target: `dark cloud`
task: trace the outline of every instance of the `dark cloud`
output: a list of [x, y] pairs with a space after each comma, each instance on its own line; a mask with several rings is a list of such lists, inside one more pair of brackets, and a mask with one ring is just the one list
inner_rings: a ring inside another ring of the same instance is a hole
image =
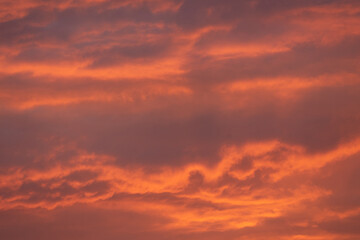
[[48, 62], [58, 63], [66, 61], [70, 61], [75, 59], [74, 52], [72, 52], [71, 56], [69, 53], [65, 54], [63, 49], [57, 48], [46, 48], [32, 47], [28, 47], [15, 56], [11, 58], [12, 61], [19, 62], [34, 62], [45, 63], [43, 62], [50, 63]]
[[74, 171], [65, 177], [66, 180], [80, 182], [85, 182], [91, 180], [96, 179], [96, 178], [99, 174], [98, 172], [87, 170], [76, 170], [78, 171]]
[[[58, 145], [71, 142], [74, 147], [70, 146], [59, 152], [58, 159], [66, 159], [66, 153], [77, 155], [76, 148], [99, 154], [115, 156], [119, 164], [176, 165], [196, 161], [213, 163], [219, 160], [219, 151], [222, 146], [228, 144], [243, 144], [249, 141], [262, 141], [277, 139], [293, 144], [302, 145], [312, 152], [326, 151], [341, 143], [356, 138], [360, 130], [357, 126], [358, 118], [356, 112], [359, 107], [359, 88], [351, 85], [340, 87], [325, 87], [306, 91], [296, 103], [283, 104], [282, 111], [277, 110], [276, 98], [268, 93], [259, 94], [253, 101], [261, 104], [234, 111], [221, 110], [218, 105], [213, 102], [194, 104], [192, 102], [196, 95], [187, 99], [175, 97], [164, 106], [157, 110], [136, 113], [130, 112], [129, 108], [117, 105], [116, 109], [112, 108], [116, 102], [105, 107], [100, 103], [81, 103], [56, 108], [44, 107], [19, 113], [3, 112], [1, 120], [3, 164], [31, 164], [45, 153], [50, 152]], [[139, 102], [140, 106], [161, 103], [164, 98], [160, 97], [144, 103]], [[273, 152], [272, 161], [281, 161], [282, 157]], [[111, 90], [111, 84], [105, 83], [103, 87]], [[85, 85], [79, 85], [80, 89], [90, 87]], [[14, 150], [22, 148], [21, 152]]]
[[348, 4], [357, 5], [357, 1], [345, 1], [341, 2], [334, 0], [326, 0], [310, 1], [304, 0], [288, 1], [278, 0], [270, 2], [266, 0], [260, 0], [254, 1], [250, 0], [246, 1], [222, 0], [212, 0], [208, 1], [194, 0], [185, 0], [176, 15], [176, 23], [184, 29], [187, 30], [194, 30], [202, 27], [241, 22], [250, 23], [246, 28], [250, 32], [252, 31], [251, 22], [259, 18], [265, 19], [276, 16], [276, 17], [281, 16], [288, 11], [299, 9], [305, 9], [311, 7], [338, 7], [345, 6]]
[[188, 179], [188, 184], [184, 190], [184, 192], [192, 193], [197, 192], [198, 192], [204, 183], [204, 176], [198, 171], [194, 171], [196, 172], [191, 172]]
[[345, 210], [356, 209], [360, 206], [360, 192], [357, 186], [359, 179], [360, 181], [358, 172], [360, 168], [359, 159], [360, 158], [359, 153], [347, 159], [328, 164], [322, 169], [319, 175], [315, 179], [315, 183], [323, 188], [331, 191], [331, 194], [320, 199], [319, 202], [320, 205], [325, 206], [333, 210], [341, 212]]
[[122, 46], [116, 46], [99, 52], [99, 51], [89, 54], [95, 59], [89, 68], [93, 68], [106, 67], [116, 65], [128, 64], [129, 62], [136, 61], [139, 63], [145, 63], [166, 56], [170, 50], [171, 46], [171, 40], [166, 41], [162, 40], [155, 43], [147, 43], [138, 45]]
[[118, 210], [114, 210], [98, 209], [82, 205], [76, 205], [76, 206], [52, 210], [34, 209], [35, 210], [20, 209], [1, 211], [0, 216], [1, 226], [0, 237], [8, 240], [22, 239], [25, 237], [29, 239], [46, 239], [50, 237], [54, 239], [95, 239], [99, 239], [114, 240], [120, 238], [142, 239], [143, 234], [152, 234], [151, 238], [156, 239], [159, 235], [153, 229], [169, 221], [165, 218]]
[[355, 235], [360, 236], [360, 215], [357, 215], [353, 216], [347, 217], [343, 219], [335, 219], [323, 222], [319, 226], [329, 232], [340, 234]]
[[61, 9], [54, 6], [44, 4], [29, 10], [27, 14], [23, 17], [0, 23], [0, 43], [9, 45], [18, 44], [33, 44], [36, 42], [44, 43], [42, 42], [65, 43], [68, 41], [74, 41], [78, 34], [100, 29], [105, 26], [115, 26], [113, 25], [120, 22], [149, 23], [155, 23], [168, 18], [166, 13], [153, 14], [146, 4], [142, 4], [133, 6], [127, 5], [113, 8], [106, 2], [100, 3], [96, 5], [90, 5], [70, 6], [69, 8]]
[[359, 36], [355, 36], [350, 36], [338, 43], [326, 46], [320, 45], [314, 42], [302, 43], [295, 46], [290, 50], [284, 52], [267, 54], [256, 57], [243, 57], [219, 60], [215, 57], [206, 57], [199, 56], [187, 65], [189, 82], [196, 87], [206, 84], [218, 84], [227, 82], [260, 78], [266, 79], [278, 77], [297, 77], [306, 78], [317, 77], [323, 75], [351, 73], [352, 74], [358, 74], [358, 66], [355, 60], [360, 56], [359, 40]]

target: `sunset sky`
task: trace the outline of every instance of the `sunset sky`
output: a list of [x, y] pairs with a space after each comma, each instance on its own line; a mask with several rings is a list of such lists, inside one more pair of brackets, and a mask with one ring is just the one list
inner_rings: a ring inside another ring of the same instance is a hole
[[0, 0], [0, 240], [360, 240], [360, 0]]

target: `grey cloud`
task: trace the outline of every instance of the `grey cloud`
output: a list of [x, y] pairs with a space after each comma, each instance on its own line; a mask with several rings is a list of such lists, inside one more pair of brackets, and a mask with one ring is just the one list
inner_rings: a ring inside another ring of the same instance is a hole
[[183, 68], [188, 70], [187, 76], [190, 85], [197, 87], [205, 84], [210, 85], [233, 81], [237, 80], [259, 78], [268, 79], [272, 77], [301, 77], [306, 78], [311, 77], [315, 77], [327, 74], [339, 74], [346, 73], [359, 74], [358, 65], [356, 61], [360, 54], [359, 41], [359, 35], [347, 36], [343, 41], [331, 46], [323, 46], [314, 42], [302, 43], [295, 46], [289, 51], [284, 52], [261, 55], [257, 57], [242, 57], [231, 59], [219, 60], [215, 57], [194, 56], [194, 60], [190, 62]]

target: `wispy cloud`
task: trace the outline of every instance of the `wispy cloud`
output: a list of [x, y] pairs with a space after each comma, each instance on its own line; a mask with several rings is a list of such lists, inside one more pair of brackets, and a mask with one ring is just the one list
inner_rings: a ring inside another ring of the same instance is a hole
[[360, 110], [360, 3], [355, 0], [337, 1], [219, 0], [159, 0], [113, 1], [109, 0], [55, 1], [28, 0], [19, 2], [0, 0], [0, 239], [106, 239], [228, 239], [232, 240], [291, 239], [319, 239], [350, 240], [359, 238], [360, 194], [359, 190]]

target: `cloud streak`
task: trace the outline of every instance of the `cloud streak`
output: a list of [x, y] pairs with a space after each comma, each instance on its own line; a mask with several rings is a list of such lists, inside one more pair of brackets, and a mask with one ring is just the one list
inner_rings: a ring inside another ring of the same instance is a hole
[[208, 239], [212, 240], [313, 239], [353, 240], [359, 238], [360, 194], [359, 190], [360, 118], [360, 66], [358, 60], [360, 56], [360, 6], [358, 1], [279, 1], [251, 0], [241, 1], [159, 0], [113, 1], [109, 0], [49, 1], [27, 0], [17, 4], [13, 1], [0, 0], [0, 186], [0, 239], [115, 239]]

